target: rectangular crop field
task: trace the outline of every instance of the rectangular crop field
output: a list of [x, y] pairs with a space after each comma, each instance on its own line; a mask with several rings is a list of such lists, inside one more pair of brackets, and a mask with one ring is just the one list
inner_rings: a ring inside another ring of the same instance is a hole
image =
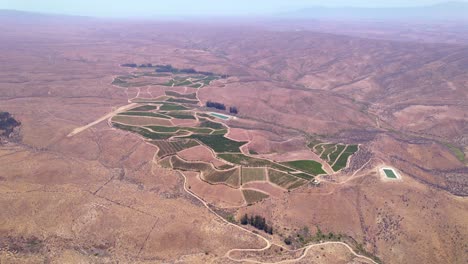
[[146, 138], [155, 140], [159, 140], [168, 139], [173, 136], [172, 134], [156, 133], [152, 132], [149, 130], [145, 128], [132, 126], [124, 125], [117, 123], [112, 123], [113, 126], [122, 130], [124, 130], [136, 133]]
[[295, 161], [283, 162], [282, 164], [296, 169], [313, 175], [326, 174], [326, 173], [322, 168], [322, 164], [316, 161], [310, 160], [299, 160]]
[[290, 172], [295, 170], [286, 167], [280, 164], [269, 161], [269, 160], [250, 157], [240, 153], [238, 155], [237, 153], [233, 154], [228, 154], [222, 153], [224, 154], [219, 154], [218, 157], [231, 163], [240, 165], [248, 167], [265, 167], [274, 168], [283, 171]]
[[251, 157], [238, 153], [240, 154], [219, 154], [218, 157], [227, 161], [231, 163], [240, 165], [248, 167], [265, 167], [276, 168], [276, 169], [288, 172], [289, 171], [294, 171], [277, 163], [276, 163], [269, 161], [269, 160]]
[[122, 112], [124, 113], [120, 113], [117, 115], [134, 116], [140, 116], [155, 117], [167, 119], [171, 119], [169, 118], [171, 117], [157, 113], [149, 112]]
[[169, 98], [166, 96], [160, 96], [156, 98], [138, 98], [132, 99], [132, 102], [139, 103], [165, 103], [163, 102]]
[[289, 174], [282, 172], [276, 170], [268, 169], [268, 175], [270, 182], [284, 188], [289, 190], [294, 189], [303, 185], [307, 183], [307, 181], [303, 179], [298, 178]]
[[219, 183], [224, 183], [232, 187], [237, 188], [240, 186], [240, 172], [239, 168], [235, 168], [227, 171], [218, 171], [213, 169], [205, 172], [203, 174], [203, 179], [209, 182], [214, 184]]
[[112, 117], [111, 121], [114, 122], [132, 126], [149, 126], [153, 125], [164, 126], [172, 126], [172, 124], [169, 119], [164, 119], [152, 117], [132, 116], [118, 115], [116, 115]]
[[196, 139], [200, 141], [204, 144], [211, 148], [216, 152], [221, 153], [226, 152], [235, 153], [239, 153], [240, 151], [240, 147], [247, 143], [248, 142], [239, 142], [228, 139], [221, 135], [199, 135], [195, 134], [190, 136], [190, 138]]
[[184, 110], [188, 110], [190, 109], [183, 106], [175, 104], [168, 104], [166, 103], [164, 104], [160, 107], [161, 112], [162, 111], [167, 111]]
[[171, 102], [177, 103], [192, 104], [198, 104], [199, 102], [200, 101], [194, 100], [184, 99], [180, 98], [174, 99], [175, 98], [171, 98], [166, 101]]
[[218, 157], [227, 161], [231, 163], [240, 165], [248, 167], [260, 167], [271, 166], [271, 162], [267, 160], [250, 157], [243, 154], [219, 154]]
[[180, 119], [192, 119], [192, 120], [196, 119], [192, 113], [190, 112], [166, 112], [165, 115], [175, 118]]
[[172, 155], [173, 155], [182, 150], [193, 147], [198, 145], [197, 141], [191, 140], [167, 141], [153, 141], [150, 143], [156, 145], [159, 149], [158, 153], [157, 154], [160, 158], [165, 156]]
[[244, 184], [248, 182], [257, 181], [265, 181], [266, 179], [266, 172], [265, 168], [252, 168], [242, 167], [242, 183]]
[[157, 106], [153, 105], [142, 105], [144, 106], [140, 106], [129, 110], [130, 111], [147, 111], [156, 110], [157, 108]]
[[197, 134], [209, 134], [214, 131], [213, 130], [209, 128], [190, 127], [182, 127], [181, 129], [188, 131], [190, 131]]
[[173, 91], [167, 91], [164, 93], [168, 96], [171, 96], [176, 97], [190, 99], [196, 100], [197, 99], [196, 94], [197, 93], [183, 94]]
[[312, 178], [313, 177], [309, 174], [303, 173], [290, 173], [293, 175], [296, 177], [297, 177], [307, 180], [311, 180]]
[[226, 128], [223, 124], [215, 122], [209, 121], [210, 120], [205, 120], [200, 123], [200, 127], [205, 127], [215, 129], [224, 129]]

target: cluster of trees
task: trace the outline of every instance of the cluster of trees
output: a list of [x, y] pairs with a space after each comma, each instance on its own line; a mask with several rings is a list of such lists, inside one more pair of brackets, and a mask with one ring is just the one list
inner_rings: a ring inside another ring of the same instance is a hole
[[[155, 71], [159, 73], [167, 73], [169, 72], [175, 74], [198, 74], [208, 76], [212, 76], [216, 75], [212, 72], [198, 71], [192, 68], [188, 68], [180, 69], [176, 68], [171, 65], [153, 65], [152, 63], [142, 64], [139, 65], [135, 63], [128, 63], [124, 64], [121, 64], [122, 67], [139, 68], [150, 68], [155, 67], [156, 69]], [[223, 78], [227, 78], [230, 76], [226, 75], [222, 75], [219, 77]]]
[[[223, 110], [223, 111], [227, 109], [225, 105], [222, 103], [215, 102], [209, 101], [206, 102], [206, 107], [213, 108], [215, 108], [219, 110]], [[233, 106], [229, 107], [229, 112], [232, 114], [238, 114], [238, 110], [237, 107]]]
[[167, 72], [169, 72], [174, 73], [178, 71], [178, 69], [174, 68], [170, 65], [156, 65], [156, 70], [154, 71], [162, 73]]
[[258, 215], [253, 216], [253, 215], [249, 217], [246, 213], [241, 219], [240, 221], [242, 225], [250, 225], [269, 234], [273, 234], [273, 230], [272, 226], [268, 225], [266, 222], [265, 218]]
[[310, 233], [309, 229], [306, 225], [303, 229], [298, 230], [296, 234], [292, 236], [289, 236], [284, 239], [285, 244], [290, 246], [293, 242], [302, 244], [303, 245], [307, 244], [311, 242], [328, 241], [339, 241], [343, 238], [343, 234], [334, 234], [333, 232], [329, 232], [328, 234], [322, 232], [322, 231], [317, 225], [317, 230], [315, 234], [314, 235]]
[[138, 65], [134, 63], [127, 63], [125, 64], [120, 65], [123, 67], [138, 68], [136, 67], [144, 68], [148, 67], [150, 68], [154, 66], [151, 63], [143, 64]]
[[238, 110], [237, 107], [230, 107], [229, 110], [230, 113], [233, 114], [238, 114]]
[[167, 64], [169, 65], [156, 65], [156, 72], [164, 73], [165, 72], [169, 72], [175, 74], [180, 74], [178, 73], [187, 74], [199, 74], [207, 76], [212, 76], [215, 74], [211, 72], [196, 71], [196, 70], [192, 68], [188, 68], [180, 69], [176, 68], [171, 65]]
[[120, 65], [123, 67], [127, 67], [134, 68], [138, 67], [138, 65], [134, 63], [128, 63]]
[[150, 68], [154, 66], [150, 63], [146, 63], [148, 64], [142, 64], [138, 67], [143, 68], [149, 67], [147, 68]]
[[19, 122], [12, 117], [10, 113], [6, 112], [0, 112], [0, 136], [7, 136], [7, 137], [12, 133], [14, 128], [20, 125], [20, 122]]
[[215, 108], [219, 110], [226, 110], [226, 106], [224, 104], [216, 102], [208, 101], [207, 100], [206, 105], [207, 107], [211, 108]]

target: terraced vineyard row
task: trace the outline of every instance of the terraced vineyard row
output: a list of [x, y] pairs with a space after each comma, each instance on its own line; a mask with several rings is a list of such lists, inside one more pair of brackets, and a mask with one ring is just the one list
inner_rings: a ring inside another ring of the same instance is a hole
[[185, 171], [193, 171], [200, 172], [204, 180], [213, 184], [225, 184], [234, 188], [240, 188], [240, 171], [237, 167], [232, 169], [221, 171], [215, 169], [211, 164], [200, 162], [190, 162], [183, 160], [177, 156], [172, 156], [171, 161], [174, 169]]
[[[168, 69], [167, 65], [160, 65], [152, 66], [146, 67], [139, 67], [141, 66], [131, 67], [139, 70], [137, 72], [127, 75], [116, 77], [112, 83], [114, 85], [123, 88], [139, 87], [155, 85], [171, 87], [182, 87], [182, 86], [199, 89], [209, 85], [213, 81], [228, 77], [225, 75], [219, 75], [209, 72], [198, 72], [192, 69], [178, 69], [171, 66]], [[179, 97], [184, 97], [173, 94], [170, 96]], [[191, 99], [197, 99], [192, 97], [193, 98], [185, 97]]]
[[334, 143], [323, 143], [315, 141], [307, 146], [315, 153], [320, 156], [320, 158], [329, 164], [335, 172], [336, 172], [346, 167], [349, 159], [352, 155], [358, 151], [358, 145], [332, 144]]
[[173, 141], [159, 140], [155, 141], [151, 141], [151, 144], [157, 146], [159, 150], [157, 154], [159, 158], [163, 158], [163, 157], [171, 155], [175, 155], [178, 152], [198, 145], [197, 141], [191, 140], [187, 140], [181, 139], [183, 140]]
[[[126, 118], [124, 124], [117, 122], [112, 123], [114, 127], [136, 133], [146, 138], [148, 142], [158, 147], [157, 156], [162, 167], [183, 171], [191, 171], [200, 173], [200, 179], [210, 184], [223, 184], [232, 188], [238, 189], [245, 184], [245, 189], [241, 189], [245, 201], [250, 204], [257, 202], [269, 196], [265, 192], [277, 192], [273, 189], [291, 190], [306, 184], [316, 176], [325, 173], [321, 163], [311, 160], [294, 160], [283, 162], [254, 157], [258, 153], [243, 154], [240, 148], [249, 142], [236, 141], [226, 137], [230, 129], [211, 113], [205, 113], [195, 110], [200, 103], [196, 92], [180, 93], [180, 89], [169, 90], [174, 86], [185, 86], [185, 92], [188, 87], [200, 88], [221, 77], [210, 73], [202, 74], [190, 73], [168, 65], [151, 67], [159, 73], [137, 73], [130, 76], [115, 79], [124, 86], [139, 84], [146, 82], [152, 78], [158, 78], [160, 85], [170, 86], [163, 96], [155, 98], [135, 98], [130, 100], [140, 105], [117, 115]], [[357, 146], [351, 145], [315, 142], [310, 144], [310, 148], [333, 167], [335, 171], [345, 166], [350, 156], [357, 151]], [[190, 161], [182, 159], [178, 154], [180, 151], [191, 148], [197, 145], [201, 145], [210, 150], [218, 161]], [[141, 76], [145, 81], [139, 80]], [[264, 188], [269, 191], [260, 190]]]

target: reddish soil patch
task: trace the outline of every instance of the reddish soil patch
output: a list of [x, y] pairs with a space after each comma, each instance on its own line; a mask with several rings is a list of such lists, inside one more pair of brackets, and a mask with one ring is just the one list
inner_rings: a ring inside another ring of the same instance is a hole
[[199, 179], [197, 172], [184, 172], [184, 174], [187, 178], [187, 187], [193, 192], [202, 198], [209, 203], [211, 203], [219, 207], [225, 207], [242, 206], [244, 203], [244, 201], [241, 190], [231, 188], [225, 185], [212, 185], [203, 181]]
[[278, 153], [267, 154], [261, 155], [261, 157], [269, 159], [280, 162], [286, 161], [297, 160], [315, 160], [320, 162], [320, 159], [316, 154], [309, 150], [301, 150], [297, 151], [292, 151], [288, 152]]
[[165, 95], [165, 89], [161, 87], [157, 86], [152, 86], [145, 89], [145, 90], [150, 93], [150, 95], [154, 98]]
[[241, 187], [245, 188], [254, 189], [262, 191], [268, 193], [270, 196], [277, 197], [281, 196], [286, 191], [283, 189], [273, 185], [267, 182], [252, 182], [245, 184]]
[[266, 138], [261, 136], [253, 136], [252, 139], [251, 143], [248, 145], [248, 149], [253, 150], [258, 153], [269, 153], [271, 152], [271, 148], [270, 146], [272, 142]]
[[[185, 87], [179, 86], [169, 87], [165, 86], [164, 89], [166, 91], [173, 91], [181, 94], [194, 92], [197, 90], [192, 88], [190, 89], [192, 90], [189, 90]], [[172, 79], [172, 78], [173, 77], [169, 78]]]
[[229, 133], [225, 136], [227, 137], [234, 140], [239, 141], [249, 141], [250, 139], [249, 135], [249, 131], [244, 129], [236, 128], [231, 128], [230, 130], [229, 128]]
[[294, 151], [302, 150], [306, 150], [306, 143], [303, 138], [291, 139], [283, 141], [273, 141], [263, 135], [259, 133], [257, 133], [252, 137], [252, 141], [249, 145], [249, 149], [256, 151], [258, 153], [284, 153]]
[[[133, 98], [137, 96], [138, 94], [138, 88], [130, 87], [131, 88], [127, 88], [126, 91], [125, 91], [128, 96], [128, 98]], [[124, 89], [123, 87], [122, 89]]]
[[220, 160], [216, 159], [214, 155], [210, 150], [208, 147], [201, 145], [195, 147], [184, 150], [178, 153], [178, 156], [187, 161], [196, 161], [207, 162], [211, 163], [216, 167], [223, 166], [221, 165], [226, 165], [226, 163]]

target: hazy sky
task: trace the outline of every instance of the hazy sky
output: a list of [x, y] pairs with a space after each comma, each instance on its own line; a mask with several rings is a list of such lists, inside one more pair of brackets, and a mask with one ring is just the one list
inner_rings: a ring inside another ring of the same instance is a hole
[[217, 15], [221, 16], [230, 15], [256, 15], [276, 13], [298, 9], [310, 6], [355, 6], [362, 7], [413, 6], [428, 5], [443, 2], [443, 0], [329, 0], [325, 1], [309, 0], [0, 0], [0, 9], [10, 9], [41, 12], [93, 16], [120, 17], [153, 16], [162, 15], [166, 16], [175, 15], [181, 16], [202, 15]]

